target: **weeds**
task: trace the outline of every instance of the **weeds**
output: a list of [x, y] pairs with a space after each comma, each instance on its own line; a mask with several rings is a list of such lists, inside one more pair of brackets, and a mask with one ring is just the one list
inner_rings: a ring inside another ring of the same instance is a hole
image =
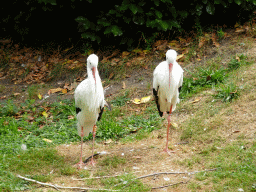
[[[247, 56], [246, 56], [242, 54], [241, 55], [237, 55], [231, 59], [229, 63], [228, 64], [226, 69], [224, 68], [215, 69], [211, 66], [215, 66], [215, 62], [210, 66], [206, 68], [199, 68], [193, 73], [192, 73], [188, 71], [190, 73], [190, 77], [186, 78], [185, 76], [183, 82], [183, 83], [181, 91], [180, 96], [183, 99], [201, 91], [206, 88], [215, 88], [215, 86], [219, 86], [220, 84], [225, 82], [225, 79], [227, 79], [229, 75], [232, 71], [236, 70], [242, 66], [247, 65], [251, 62], [247, 62]], [[218, 91], [217, 97], [225, 99], [229, 100], [230, 99], [237, 98], [239, 94], [234, 89], [237, 87], [234, 85], [226, 85], [225, 83], [224, 88], [222, 85], [221, 87]], [[229, 94], [230, 92], [230, 95], [226, 95]], [[229, 93], [227, 92], [230, 91]]]
[[[49, 147], [54, 145], [79, 141], [80, 139], [77, 133], [75, 118], [66, 118], [71, 116], [75, 116], [75, 112], [74, 101], [66, 100], [48, 105], [46, 104], [37, 105], [34, 100], [27, 100], [18, 106], [11, 100], [9, 100], [1, 106], [4, 108], [1, 110], [0, 127], [0, 163], [0, 172], [8, 174], [0, 175], [0, 179], [8, 182], [0, 186], [0, 189], [9, 190], [14, 190], [12, 183], [21, 190], [29, 189], [24, 184], [25, 182], [18, 179], [12, 175], [10, 171], [25, 174], [34, 175], [33, 178], [44, 182], [51, 180], [51, 176], [47, 175], [42, 176], [42, 167], [44, 167], [43, 171], [49, 173], [54, 167], [60, 170], [57, 174], [66, 175], [70, 175], [77, 174], [77, 170], [68, 166], [63, 166], [63, 158], [58, 155]], [[130, 134], [131, 129], [127, 126], [131, 124], [133, 128], [142, 127], [148, 132], [153, 131], [160, 121], [157, 115], [150, 116], [146, 118], [141, 115], [139, 118], [135, 116], [125, 117], [120, 113], [120, 109], [114, 107], [112, 111], [104, 111], [102, 120], [98, 123], [99, 127], [97, 134], [97, 139], [118, 139]], [[119, 167], [125, 163], [125, 159], [115, 157], [104, 160], [102, 163], [113, 168]], [[128, 94], [126, 91], [124, 97], [116, 99], [117, 105], [122, 105]], [[123, 118], [118, 123], [115, 118], [119, 116]], [[43, 117], [42, 112], [48, 113], [48, 117]], [[91, 135], [84, 139], [91, 139]], [[31, 167], [33, 167], [33, 171], [31, 173]], [[17, 154], [19, 158], [16, 158]]]
[[239, 94], [239, 90], [237, 86], [233, 83], [229, 83], [231, 84], [225, 84], [220, 86], [220, 87], [217, 91], [217, 95], [216, 93], [215, 98], [220, 99], [222, 99], [223, 102], [230, 102], [234, 99], [238, 98]]
[[219, 41], [223, 40], [225, 36], [225, 31], [224, 33], [221, 27], [217, 32], [218, 41]]
[[2, 93], [6, 88], [4, 85], [0, 85], [0, 93]]
[[239, 67], [243, 65], [247, 65], [249, 62], [246, 61], [247, 58], [248, 57], [242, 54], [240, 55], [239, 55], [231, 59], [231, 60], [228, 64], [228, 69], [231, 70], [235, 70], [239, 68]]
[[39, 92], [38, 89], [39, 91], [39, 85], [33, 85], [29, 86], [27, 90], [28, 92], [29, 99], [33, 99], [37, 98], [37, 96]]
[[202, 69], [204, 68], [199, 68], [197, 73], [195, 73], [191, 75], [193, 77], [185, 78], [184, 79], [180, 96], [182, 98], [186, 98], [184, 97], [189, 96], [198, 92], [205, 88], [209, 88], [216, 85], [216, 84], [221, 83], [223, 82], [226, 76], [226, 70], [221, 68], [221, 69], [214, 70], [210, 68]]
[[122, 106], [126, 104], [126, 102], [130, 100], [129, 96], [128, 98], [129, 92], [130, 91], [126, 91], [124, 95], [123, 96], [119, 96], [115, 98], [115, 99], [111, 101], [112, 105], [117, 106]]

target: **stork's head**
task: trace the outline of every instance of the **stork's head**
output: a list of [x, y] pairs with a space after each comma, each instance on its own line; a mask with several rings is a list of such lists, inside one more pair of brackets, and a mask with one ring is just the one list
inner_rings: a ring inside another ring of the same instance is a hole
[[177, 52], [174, 50], [168, 50], [166, 53], [166, 60], [168, 64], [171, 63], [173, 64], [176, 60], [177, 56]]
[[171, 82], [170, 78], [171, 80], [171, 74], [174, 62], [176, 61], [177, 56], [177, 52], [174, 50], [168, 50], [166, 53], [166, 60], [168, 64], [169, 68], [169, 87]]
[[96, 77], [95, 75], [98, 63], [98, 56], [94, 54], [91, 54], [87, 59], [87, 70], [91, 70], [93, 75], [94, 81], [95, 79], [95, 85], [96, 83]]

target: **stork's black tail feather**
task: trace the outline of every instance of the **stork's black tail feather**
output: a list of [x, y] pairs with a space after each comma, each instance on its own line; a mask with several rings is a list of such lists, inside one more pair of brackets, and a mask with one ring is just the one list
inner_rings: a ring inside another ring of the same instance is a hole
[[160, 117], [164, 116], [163, 115], [163, 112], [160, 111], [160, 106], [158, 102], [159, 98], [158, 100], [158, 94], [157, 94], [159, 89], [159, 85], [157, 90], [156, 91], [153, 87], [153, 94], [155, 98], [155, 100], [158, 110]]
[[104, 107], [100, 107], [100, 112], [97, 120], [98, 122], [101, 118], [104, 110]]

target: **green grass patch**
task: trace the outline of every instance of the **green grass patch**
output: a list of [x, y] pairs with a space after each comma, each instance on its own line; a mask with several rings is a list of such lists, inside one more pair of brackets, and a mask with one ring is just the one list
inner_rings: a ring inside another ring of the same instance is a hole
[[220, 147], [214, 145], [210, 145], [203, 147], [202, 151], [192, 156], [191, 158], [175, 162], [180, 165], [191, 168], [191, 169], [195, 166], [203, 166], [211, 168], [217, 168], [217, 170], [210, 172], [201, 172], [196, 174], [195, 176], [196, 182], [192, 182], [187, 186], [191, 189], [195, 191], [198, 186], [203, 187], [204, 190], [209, 191], [215, 190], [216, 191], [237, 191], [240, 187], [245, 191], [255, 191], [256, 172], [256, 168], [255, 166], [256, 160], [255, 156], [256, 144], [255, 142], [251, 144], [245, 142], [241, 140], [237, 141], [232, 143], [228, 143], [227, 145]]
[[66, 167], [68, 166], [64, 160], [64, 158], [58, 155], [56, 150], [49, 148], [42, 148], [40, 149], [33, 149], [22, 151], [15, 155], [9, 154], [0, 154], [0, 180], [6, 181], [0, 184], [0, 190], [6, 191], [24, 190], [30, 188], [29, 183], [20, 179], [16, 177], [16, 174], [20, 174], [24, 176], [26, 175], [30, 178], [44, 182], [49, 182], [53, 176], [49, 174], [53, 169], [55, 174], [60, 174], [59, 169], [65, 166]]
[[118, 107], [123, 106], [127, 103], [126, 102], [130, 100], [129, 96], [128, 98], [129, 92], [130, 91], [126, 91], [123, 95], [120, 95], [114, 98], [111, 102], [111, 104], [115, 106], [120, 106]]
[[213, 69], [210, 67], [205, 69], [201, 68], [197, 69], [197, 71], [193, 73], [190, 73], [191, 77], [186, 78], [185, 76], [184, 79], [180, 95], [181, 98], [189, 97], [196, 93], [197, 93], [207, 88], [209, 88], [213, 87], [218, 84], [223, 82], [226, 76], [227, 71], [223, 68], [217, 69]]
[[210, 176], [215, 184], [215, 189], [227, 189], [231, 191], [234, 191], [241, 187], [245, 191], [253, 191], [253, 186], [256, 180], [256, 166], [255, 168], [256, 160], [255, 155], [256, 145], [254, 142], [252, 146], [245, 147], [247, 144], [242, 141], [238, 141], [240, 142], [235, 142], [226, 146], [223, 150], [218, 151], [219, 155], [215, 155], [213, 159], [209, 162], [209, 166], [220, 168], [215, 172], [209, 173], [209, 178]]
[[[64, 175], [69, 176], [78, 174], [77, 170], [65, 163], [63, 157], [58, 156], [56, 151], [51, 148], [56, 145], [73, 142], [79, 142], [80, 138], [77, 133], [74, 100], [64, 100], [60, 102], [56, 102], [51, 104], [43, 103], [37, 104], [32, 98], [18, 105], [11, 100], [7, 100], [6, 102], [1, 104], [2, 109], [0, 112], [1, 117], [0, 120], [0, 163], [0, 173], [6, 173], [0, 176], [0, 180], [7, 180], [4, 184], [0, 185], [0, 189], [9, 191], [30, 189], [34, 185], [16, 178], [14, 174], [28, 175], [32, 178], [44, 182], [50, 181], [53, 177], [48, 174], [53, 170], [58, 175]], [[158, 128], [162, 120], [158, 116], [157, 112], [149, 115], [139, 115], [133, 114], [126, 116], [122, 113], [120, 107], [114, 105], [112, 111], [105, 110], [102, 119], [97, 123], [98, 127], [96, 139], [100, 140], [111, 139], [116, 140], [134, 135], [136, 139], [142, 139], [151, 131]], [[125, 163], [125, 160], [116, 159], [105, 160], [104, 163], [113, 168], [118, 167]], [[123, 97], [116, 100], [117, 105], [122, 105], [123, 100], [125, 100], [127, 92]], [[92, 139], [91, 133], [89, 137], [85, 137], [84, 140]], [[154, 110], [150, 106], [147, 111]], [[137, 129], [139, 129], [135, 132], [131, 132]], [[73, 116], [75, 118], [68, 118]]]
[[27, 90], [28, 92], [29, 99], [36, 99], [38, 96], [40, 86], [38, 85], [32, 85], [30, 86], [29, 86]]
[[220, 85], [218, 89], [217, 90], [217, 95], [216, 93], [215, 98], [220, 99], [224, 102], [230, 102], [235, 99], [239, 97], [240, 93], [240, 91], [238, 87], [232, 82], [228, 84], [226, 84]]
[[228, 63], [226, 68], [222, 67], [221, 65], [214, 62], [206, 68], [200, 67], [196, 69], [192, 72], [188, 71], [189, 74], [188, 77], [184, 77], [183, 83], [180, 95], [180, 98], [184, 99], [202, 91], [210, 88], [215, 89], [217, 86], [218, 90], [217, 93], [216, 98], [222, 98], [223, 101], [231, 101], [239, 96], [239, 93], [235, 90], [237, 86], [231, 83], [227, 85], [226, 84], [228, 78], [229, 80], [229, 75], [234, 71], [238, 70], [241, 66], [245, 66], [250, 64], [253, 62], [248, 61], [248, 57], [246, 55], [240, 54], [242, 55], [237, 55], [232, 58]]

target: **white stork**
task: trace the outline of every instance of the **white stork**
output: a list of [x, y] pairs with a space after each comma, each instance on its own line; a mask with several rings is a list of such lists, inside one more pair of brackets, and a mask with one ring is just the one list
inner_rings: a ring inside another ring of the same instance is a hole
[[170, 117], [171, 113], [175, 110], [176, 106], [176, 105], [179, 101], [179, 93], [182, 85], [183, 79], [183, 70], [180, 65], [176, 62], [177, 54], [178, 53], [174, 50], [168, 50], [166, 53], [166, 61], [161, 62], [155, 69], [153, 73], [153, 92], [159, 113], [159, 114], [162, 118], [163, 114], [167, 119], [168, 123], [167, 130], [167, 138], [166, 147], [163, 151], [168, 152], [168, 140], [170, 124]]
[[94, 149], [94, 143], [96, 132], [96, 124], [97, 120], [99, 121], [102, 115], [104, 108], [105, 101], [104, 98], [104, 93], [100, 77], [97, 68], [98, 62], [98, 58], [95, 54], [91, 54], [87, 59], [87, 70], [88, 78], [82, 81], [77, 87], [74, 93], [77, 118], [78, 121], [77, 124], [78, 133], [81, 137], [81, 150], [80, 161], [76, 165], [80, 168], [85, 165], [82, 160], [82, 152], [83, 136], [88, 136], [91, 131], [93, 134], [93, 143], [91, 163], [94, 167], [95, 163], [93, 159]]

